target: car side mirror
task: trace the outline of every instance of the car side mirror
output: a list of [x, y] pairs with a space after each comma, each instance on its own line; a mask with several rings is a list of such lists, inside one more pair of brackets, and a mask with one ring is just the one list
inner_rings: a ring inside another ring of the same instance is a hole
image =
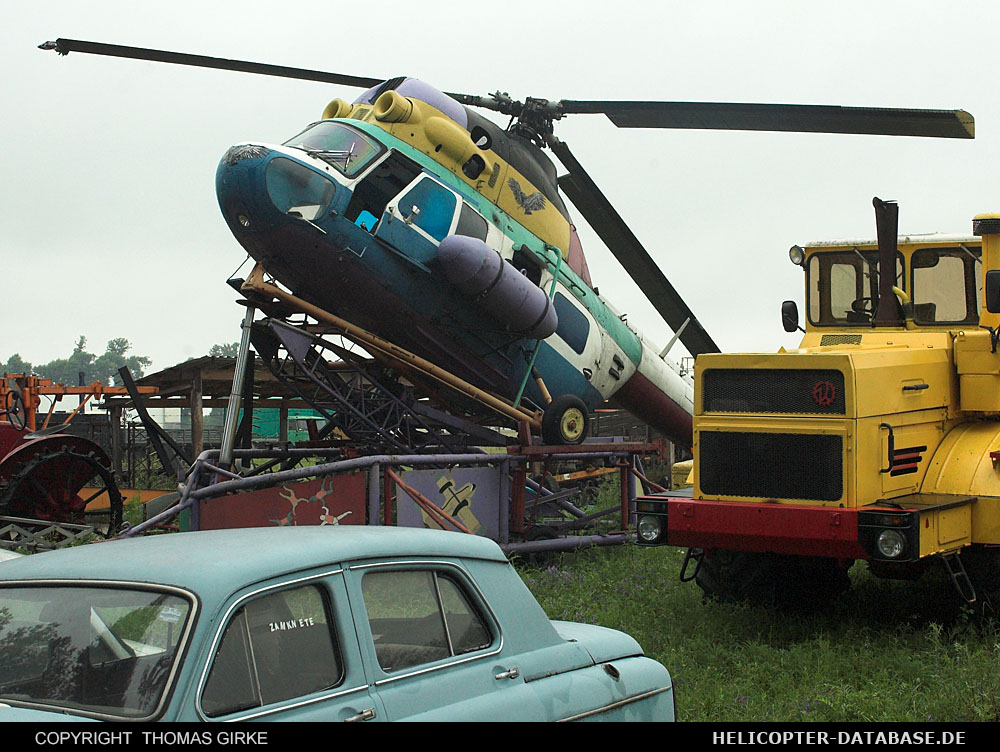
[[991, 313], [1000, 313], [1000, 270], [991, 270], [986, 273], [985, 288], [985, 302], [987, 311]]
[[793, 333], [797, 331], [803, 331], [799, 325], [799, 316], [796, 301], [788, 300], [782, 303], [781, 308], [781, 312], [782, 324], [785, 331], [789, 333]]

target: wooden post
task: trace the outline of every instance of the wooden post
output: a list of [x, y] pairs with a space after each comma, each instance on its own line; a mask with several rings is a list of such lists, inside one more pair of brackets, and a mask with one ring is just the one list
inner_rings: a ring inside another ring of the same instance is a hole
[[191, 425], [192, 457], [197, 458], [204, 449], [203, 391], [202, 374], [200, 370], [195, 371], [192, 381], [191, 396]]
[[283, 400], [279, 411], [279, 441], [283, 444], [287, 443], [288, 439], [288, 425], [289, 409], [286, 401]]
[[122, 414], [122, 406], [113, 406], [110, 411], [111, 448], [112, 470], [115, 475], [116, 479], [120, 482], [123, 476], [122, 457], [122, 428], [121, 424]]

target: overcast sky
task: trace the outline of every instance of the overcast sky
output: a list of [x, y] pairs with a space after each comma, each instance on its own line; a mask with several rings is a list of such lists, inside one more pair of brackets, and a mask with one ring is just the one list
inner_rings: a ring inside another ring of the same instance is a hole
[[[779, 302], [802, 295], [802, 274], [786, 260], [789, 245], [836, 237], [875, 237], [872, 196], [900, 201], [900, 231], [970, 233], [974, 214], [1000, 210], [1000, 114], [992, 38], [1000, 21], [1000, 5], [988, 2], [836, 2], [677, 2], [528, 2], [517, 0], [489, 3], [419, 2], [74, 2], [49, 0], [44, 4], [6, 3], [0, 35], [3, 168], [0, 183], [0, 363], [16, 352], [33, 364], [68, 355], [80, 334], [98, 354], [110, 338], [124, 337], [159, 370], [238, 338], [242, 311], [225, 281], [246, 257], [221, 218], [214, 190], [215, 165], [231, 143], [284, 141], [316, 118], [334, 96], [352, 101], [358, 91], [324, 84], [78, 54], [61, 57], [36, 45], [62, 37], [273, 63], [373, 77], [415, 76], [445, 90], [484, 94], [500, 89], [517, 98], [691, 100], [965, 109], [976, 117], [976, 140], [617, 129], [601, 115], [575, 115], [557, 124], [557, 131], [615, 205], [724, 351], [771, 351], [798, 343], [780, 327]], [[655, 343], [665, 343], [671, 333], [594, 234], [578, 220], [594, 283]]]

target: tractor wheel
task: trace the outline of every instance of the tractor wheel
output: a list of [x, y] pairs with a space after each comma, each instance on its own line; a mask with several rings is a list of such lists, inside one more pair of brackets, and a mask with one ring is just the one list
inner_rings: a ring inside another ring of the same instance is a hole
[[[108, 538], [117, 533], [122, 523], [122, 498], [106, 457], [99, 449], [86, 451], [88, 442], [70, 436], [55, 436], [48, 439], [64, 439], [68, 442], [55, 449], [51, 444], [25, 456], [9, 476], [0, 493], [0, 514], [9, 516], [56, 522], [93, 525], [98, 534]], [[88, 510], [87, 506], [96, 501], [100, 504], [100, 508]]]
[[974, 545], [961, 552], [961, 561], [975, 590], [979, 609], [983, 615], [995, 618], [1000, 617], [1000, 547], [989, 547], [982, 545]]
[[554, 399], [544, 411], [541, 430], [543, 441], [547, 444], [557, 445], [562, 444], [581, 444], [587, 435], [589, 426], [589, 414], [586, 406], [580, 398], [572, 394], [564, 394]]
[[797, 606], [818, 606], [829, 602], [847, 590], [850, 584], [846, 569], [837, 560], [815, 557], [806, 557], [715, 549], [709, 552], [700, 564], [695, 580], [706, 596], [725, 602], [744, 602], [754, 605], [786, 607]]

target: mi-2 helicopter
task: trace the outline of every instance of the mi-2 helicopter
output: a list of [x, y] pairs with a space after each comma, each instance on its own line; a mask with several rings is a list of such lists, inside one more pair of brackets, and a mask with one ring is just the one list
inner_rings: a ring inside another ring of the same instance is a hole
[[[963, 111], [762, 104], [514, 99], [500, 92], [485, 96], [444, 93], [414, 78], [376, 79], [140, 48], [60, 39], [40, 46], [63, 54], [82, 52], [313, 80], [363, 89], [353, 103], [334, 98], [316, 121], [283, 144], [248, 143], [231, 146], [218, 165], [216, 184], [221, 211], [234, 236], [266, 272], [297, 297], [393, 343], [516, 407], [523, 403], [541, 410], [540, 430], [547, 443], [578, 443], [587, 435], [587, 414], [610, 399], [685, 447], [691, 445], [692, 382], [667, 355], [678, 338], [691, 355], [720, 350], [564, 142], [554, 136], [554, 122], [570, 114], [605, 114], [617, 127], [789, 131], [973, 138], [973, 118]], [[563, 193], [586, 219], [676, 334], [666, 348], [656, 349], [597, 293]], [[510, 117], [503, 128], [477, 112], [480, 108]], [[559, 177], [545, 149], [550, 149], [568, 173]]]

